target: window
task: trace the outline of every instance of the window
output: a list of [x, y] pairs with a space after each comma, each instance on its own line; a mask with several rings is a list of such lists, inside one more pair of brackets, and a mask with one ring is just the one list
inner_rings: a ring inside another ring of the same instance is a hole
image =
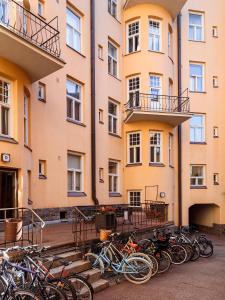
[[205, 166], [201, 165], [191, 165], [190, 176], [190, 184], [192, 187], [196, 187], [200, 186], [200, 187], [205, 185]]
[[109, 177], [109, 193], [118, 193], [118, 162], [113, 161], [109, 161], [108, 169]]
[[98, 58], [102, 60], [103, 60], [103, 47], [100, 45], [98, 45]]
[[5, 25], [8, 21], [8, 0], [1, 0], [0, 3], [0, 23], [5, 23]]
[[150, 132], [150, 163], [161, 163], [162, 161], [162, 133], [160, 132]]
[[128, 136], [128, 163], [131, 164], [140, 163], [141, 161], [141, 139], [140, 132], [136, 132], [134, 133], [129, 133]]
[[25, 94], [24, 96], [24, 144], [27, 145], [29, 144], [29, 99]]
[[39, 175], [39, 179], [46, 179], [47, 177], [46, 178], [47, 173], [46, 162], [46, 160], [39, 160], [39, 170], [38, 168]]
[[67, 21], [66, 27], [66, 37], [67, 45], [79, 52], [81, 52], [81, 17], [74, 13], [69, 9], [67, 7], [67, 18], [66, 23]]
[[99, 123], [104, 124], [104, 120], [103, 111], [102, 109], [99, 109]]
[[213, 176], [213, 184], [215, 185], [219, 185], [219, 173], [214, 173]]
[[173, 135], [171, 134], [169, 134], [169, 166], [173, 166]]
[[190, 63], [190, 91], [197, 92], [203, 92], [204, 88], [204, 82], [203, 84], [204, 74], [203, 76], [204, 69], [203, 64], [200, 64]]
[[0, 78], [0, 135], [9, 136], [10, 134], [10, 113], [11, 91], [11, 84], [8, 82]]
[[189, 13], [189, 39], [195, 41], [203, 41], [204, 37], [203, 26], [203, 14], [199, 13], [195, 13], [191, 12], [193, 13]]
[[193, 143], [201, 143], [205, 142], [205, 116], [203, 115], [193, 115], [190, 121], [190, 142]]
[[43, 83], [39, 82], [38, 85], [38, 99], [41, 101], [46, 102], [46, 85]]
[[104, 169], [103, 168], [99, 168], [99, 181], [100, 183], [104, 183]]
[[112, 44], [113, 43], [108, 42], [108, 73], [116, 77], [117, 77], [118, 73], [118, 70], [117, 53], [118, 50], [117, 47]]
[[172, 29], [170, 25], [169, 24], [168, 31], [168, 55], [171, 59], [172, 57]]
[[129, 205], [133, 207], [140, 207], [141, 205], [141, 191], [128, 191], [128, 193]]
[[218, 37], [218, 27], [217, 26], [213, 26], [212, 29], [212, 36], [214, 37]]
[[67, 115], [68, 119], [79, 122], [83, 121], [82, 120], [82, 105], [81, 92], [82, 88], [81, 85], [75, 82], [68, 79], [67, 82], [66, 88], [67, 98]]
[[160, 44], [161, 40], [160, 33], [161, 29], [160, 28], [160, 23], [159, 21], [151, 20], [149, 22], [149, 48], [151, 51], [155, 51], [159, 52], [160, 50], [161, 45]]
[[151, 101], [159, 101], [159, 95], [163, 94], [162, 93], [161, 78], [161, 76], [158, 76], [151, 74], [150, 75], [150, 87]]
[[173, 96], [173, 83], [172, 79], [169, 78], [169, 82], [168, 93], [169, 96]]
[[140, 50], [139, 43], [139, 21], [135, 21], [127, 25], [127, 52], [130, 53], [136, 52], [136, 51]]
[[117, 18], [117, 0], [108, 0], [108, 12], [115, 18]]
[[118, 115], [117, 117], [118, 111], [118, 105], [115, 103], [111, 101], [109, 101], [108, 104], [108, 129], [109, 133], [117, 134], [118, 132]]
[[218, 130], [218, 127], [214, 126], [213, 129], [213, 136], [214, 138], [218, 138], [219, 137], [218, 132], [219, 128]]
[[39, 0], [38, 3], [38, 15], [43, 16], [44, 16], [44, 2]]
[[68, 169], [67, 167], [68, 173], [68, 192], [82, 192], [83, 190], [83, 159], [82, 155], [74, 154], [69, 153], [68, 156]]
[[213, 76], [213, 86], [214, 88], [218, 88], [218, 76]]

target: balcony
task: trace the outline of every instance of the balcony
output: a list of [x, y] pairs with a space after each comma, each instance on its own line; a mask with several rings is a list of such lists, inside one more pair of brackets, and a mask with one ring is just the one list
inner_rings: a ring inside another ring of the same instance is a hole
[[125, 108], [126, 114], [125, 123], [128, 123], [142, 121], [152, 121], [163, 122], [168, 124], [174, 127], [180, 124], [189, 119], [192, 115], [190, 112], [190, 101], [188, 96], [184, 97], [150, 94], [146, 94], [137, 92], [135, 93], [130, 93], [130, 97], [129, 101], [125, 104]]
[[141, 4], [145, 3], [154, 4], [161, 6], [168, 11], [173, 18], [175, 18], [179, 13], [184, 5], [187, 1], [188, 0], [175, 0], [171, 1], [167, 0], [125, 0], [125, 2], [124, 9], [129, 8], [135, 5]]
[[0, 56], [21, 67], [29, 76], [32, 82], [36, 81], [56, 71], [64, 66], [64, 62], [60, 58], [61, 51], [60, 50], [60, 44], [58, 26], [58, 19], [56, 17], [47, 23], [13, 0], [0, 0], [0, 39], [1, 43], [0, 50]]

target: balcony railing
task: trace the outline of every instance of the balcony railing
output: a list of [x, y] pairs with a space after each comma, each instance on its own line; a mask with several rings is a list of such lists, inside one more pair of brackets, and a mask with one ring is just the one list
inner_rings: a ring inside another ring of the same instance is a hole
[[135, 110], [146, 112], [153, 112], [172, 113], [185, 114], [190, 112], [190, 103], [188, 95], [187, 97], [177, 96], [160, 95], [154, 94], [147, 94], [136, 92], [134, 93], [130, 93], [129, 100], [125, 105], [125, 110], [128, 112]]
[[[29, 11], [15, 1], [13, 0], [0, 0], [0, 25], [6, 28], [18, 36], [37, 46], [38, 47], [56, 57], [60, 57], [60, 47], [58, 25], [58, 17], [56, 17], [47, 23], [40, 18]], [[54, 27], [51, 25], [55, 24]]]

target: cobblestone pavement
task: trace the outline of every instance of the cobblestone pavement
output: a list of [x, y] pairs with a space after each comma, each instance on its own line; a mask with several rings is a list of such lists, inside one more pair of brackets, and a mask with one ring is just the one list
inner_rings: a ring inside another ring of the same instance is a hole
[[143, 285], [135, 285], [123, 280], [120, 284], [114, 285], [104, 291], [97, 294], [94, 299], [97, 300], [141, 300], [215, 300], [225, 300], [225, 240], [220, 238], [211, 236], [214, 243], [214, 255], [210, 258], [201, 258], [195, 262], [191, 262], [178, 266], [173, 265], [167, 273], [159, 275], [152, 279], [147, 283]]

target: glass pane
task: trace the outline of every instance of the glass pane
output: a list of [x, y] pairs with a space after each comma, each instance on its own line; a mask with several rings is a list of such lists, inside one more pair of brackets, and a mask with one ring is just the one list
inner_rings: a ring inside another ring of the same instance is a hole
[[190, 12], [189, 17], [189, 23], [192, 24], [197, 25], [201, 25], [202, 23], [202, 15], [195, 14], [191, 14]]
[[196, 128], [195, 131], [195, 142], [203, 142], [203, 132], [202, 128]]
[[108, 73], [111, 74], [112, 74], [112, 58], [110, 57], [108, 57]]
[[109, 165], [109, 174], [117, 174], [117, 163], [115, 162], [111, 162], [110, 160]]
[[67, 97], [67, 117], [69, 118], [73, 118], [73, 100]]
[[151, 162], [155, 162], [154, 151], [154, 147], [151, 147], [150, 150], [150, 160]]
[[1, 129], [2, 127], [1, 131], [2, 131], [1, 133], [5, 135], [8, 135], [9, 133], [9, 109], [5, 107], [2, 107], [1, 110], [1, 120], [2, 118], [1, 125]]
[[194, 26], [190, 25], [189, 28], [189, 39], [194, 40], [195, 39], [194, 30]]
[[75, 101], [75, 120], [77, 121], [81, 121], [80, 112], [80, 108], [81, 106], [79, 102]]
[[195, 142], [195, 133], [194, 128], [190, 128], [190, 140], [191, 142]]
[[156, 147], [156, 162], [160, 162], [161, 161], [160, 154], [160, 148], [158, 147]]
[[81, 191], [81, 173], [77, 172], [76, 173], [76, 191]]
[[202, 28], [201, 27], [197, 27], [196, 30], [196, 40], [201, 41], [202, 39]]
[[108, 52], [110, 56], [116, 59], [117, 51], [116, 47], [115, 47], [110, 43], [108, 43]]
[[192, 176], [195, 177], [200, 177], [201, 176], [202, 178], [203, 174], [203, 167], [201, 166], [192, 166]]
[[190, 75], [193, 76], [202, 76], [203, 74], [203, 66], [201, 65], [194, 64], [190, 64]]
[[117, 76], [117, 63], [114, 59], [113, 61], [113, 75], [116, 76]]
[[130, 53], [133, 52], [133, 38], [129, 38], [128, 43], [128, 50], [129, 48], [128, 52]]
[[79, 100], [81, 100], [81, 86], [74, 82], [70, 80], [67, 80], [66, 87], [66, 91], [68, 96], [70, 96]]
[[115, 177], [114, 178], [113, 191], [116, 192], [117, 192], [117, 185], [118, 179], [119, 178]]
[[[68, 172], [68, 191], [70, 191], [74, 190], [73, 181], [73, 172], [69, 171]], [[40, 174], [40, 169], [39, 172]]]
[[112, 192], [112, 176], [109, 176], [109, 192]]
[[191, 178], [190, 181], [190, 185], [195, 186], [193, 185], [197, 185], [196, 184], [195, 178]]
[[198, 185], [203, 185], [203, 178], [198, 178]]
[[196, 115], [192, 117], [190, 123], [191, 121], [191, 126], [202, 126], [203, 124], [203, 116], [196, 116]]
[[71, 10], [67, 9], [67, 24], [68, 24], [72, 27], [78, 31], [80, 31], [81, 27], [80, 17], [79, 17], [72, 12]]
[[197, 91], [203, 91], [203, 79], [201, 78], [197, 78]]
[[136, 162], [139, 163], [140, 161], [140, 149], [138, 146], [136, 149]]
[[191, 91], [195, 91], [195, 77], [190, 77], [190, 89]]
[[71, 26], [67, 25], [66, 28], [66, 39], [67, 45], [71, 46], [72, 48], [73, 46], [73, 30]]
[[115, 133], [116, 135], [117, 131], [117, 119], [113, 118], [113, 133]]
[[80, 170], [81, 168], [81, 157], [77, 155], [75, 155], [69, 154], [68, 157], [68, 168], [71, 169], [75, 169]]
[[111, 132], [112, 132], [112, 116], [109, 116], [108, 119], [108, 131]]
[[130, 163], [134, 163], [134, 148], [130, 148], [129, 151], [129, 156], [130, 162], [129, 160]]

